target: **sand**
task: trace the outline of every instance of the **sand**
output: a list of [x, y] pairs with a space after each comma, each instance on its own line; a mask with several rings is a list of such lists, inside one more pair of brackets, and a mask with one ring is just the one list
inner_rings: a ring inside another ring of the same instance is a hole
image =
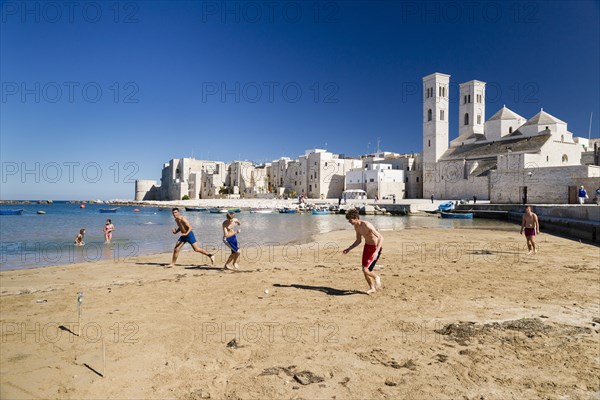
[[[517, 226], [513, 232], [478, 229], [410, 229], [384, 232], [384, 251], [377, 270], [385, 288], [370, 296], [359, 266], [361, 248], [344, 255], [340, 252], [355, 239], [351, 230], [323, 234], [303, 246], [246, 249], [241, 261], [242, 272], [226, 272], [220, 268], [226, 254], [219, 254], [217, 266], [207, 266], [208, 259], [190, 251], [181, 254], [177, 268], [165, 269], [160, 266], [170, 261], [170, 253], [131, 259], [3, 272], [0, 276], [2, 343], [0, 355], [0, 395], [2, 399], [39, 398], [91, 399], [111, 398], [188, 399], [283, 399], [287, 398], [322, 399], [421, 399], [556, 398], [585, 399], [600, 397], [600, 271], [598, 247], [546, 234], [539, 236], [540, 253], [528, 257]], [[84, 292], [79, 337], [77, 294]]]

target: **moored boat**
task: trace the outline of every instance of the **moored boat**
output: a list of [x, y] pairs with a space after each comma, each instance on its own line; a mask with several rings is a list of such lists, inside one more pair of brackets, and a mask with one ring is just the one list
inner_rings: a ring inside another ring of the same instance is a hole
[[24, 210], [22, 209], [18, 209], [20, 210], [0, 210], [0, 215], [22, 215], [22, 214]]
[[438, 209], [440, 211], [444, 212], [453, 210], [455, 206], [453, 202], [451, 201], [450, 201], [443, 203], [439, 204]]
[[116, 213], [118, 209], [119, 208], [110, 208], [108, 209], [99, 209], [99, 212], [102, 213]]
[[192, 212], [203, 212], [207, 211], [207, 208], [197, 207], [185, 207], [185, 211]]
[[315, 209], [311, 211], [312, 216], [313, 215], [326, 215], [330, 214], [329, 210], [321, 209]]
[[453, 213], [441, 212], [441, 217], [444, 218], [463, 219], [473, 219], [473, 213]]
[[295, 214], [299, 210], [287, 208], [282, 208], [284, 209], [280, 209], [279, 212], [280, 213]]

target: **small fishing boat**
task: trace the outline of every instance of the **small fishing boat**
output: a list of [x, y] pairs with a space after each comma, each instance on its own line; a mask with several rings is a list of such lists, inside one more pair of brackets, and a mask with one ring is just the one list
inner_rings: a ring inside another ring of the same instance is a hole
[[192, 212], [203, 212], [207, 211], [207, 208], [197, 207], [185, 207], [185, 211]]
[[463, 219], [473, 219], [473, 213], [453, 213], [441, 212], [441, 217], [444, 218]]
[[44, 215], [42, 214], [46, 214], [46, 212], [42, 210], [40, 210], [36, 212], [38, 213], [36, 214]]
[[296, 212], [299, 210], [294, 209], [286, 208], [284, 208], [279, 210], [279, 213], [292, 214], [298, 213]]
[[99, 212], [102, 213], [116, 213], [118, 209], [119, 208], [110, 208], [108, 209], [99, 209]]
[[239, 208], [232, 208], [234, 209], [229, 209], [227, 210], [228, 212], [239, 213], [241, 212], [241, 209]]
[[227, 213], [228, 211], [227, 209], [221, 208], [212, 208], [208, 210], [210, 211], [208, 212], [213, 213]]
[[275, 212], [271, 209], [254, 209], [250, 210], [250, 213], [256, 213], [265, 214], [271, 213]]
[[326, 215], [330, 214], [329, 210], [323, 209], [315, 209], [311, 211], [312, 216], [313, 215]]
[[444, 212], [454, 210], [455, 205], [454, 204], [452, 201], [450, 201], [443, 203], [439, 204], [438, 209], [439, 211]]
[[23, 215], [21, 214], [25, 211], [22, 209], [18, 209], [20, 210], [0, 210], [0, 215]]

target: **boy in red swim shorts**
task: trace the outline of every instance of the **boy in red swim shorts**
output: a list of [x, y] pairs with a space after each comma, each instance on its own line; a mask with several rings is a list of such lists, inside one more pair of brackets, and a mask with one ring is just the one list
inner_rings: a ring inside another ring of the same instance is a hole
[[343, 254], [347, 254], [351, 250], [359, 245], [364, 237], [366, 243], [363, 250], [362, 261], [362, 270], [369, 287], [366, 293], [369, 294], [374, 293], [377, 289], [381, 289], [381, 281], [380, 277], [372, 272], [381, 254], [382, 249], [383, 237], [375, 228], [372, 224], [366, 221], [361, 221], [357, 209], [351, 209], [346, 214], [346, 218], [350, 224], [354, 226], [356, 233], [356, 239], [353, 244], [343, 251]]

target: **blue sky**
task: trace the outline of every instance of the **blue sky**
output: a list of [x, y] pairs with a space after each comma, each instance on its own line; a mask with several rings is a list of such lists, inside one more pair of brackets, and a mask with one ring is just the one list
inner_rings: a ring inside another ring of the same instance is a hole
[[[194, 156], [199, 159], [271, 161], [282, 156], [296, 157], [309, 148], [321, 148], [355, 157], [375, 148], [379, 136], [382, 150], [400, 152], [422, 151], [422, 110], [420, 89], [422, 77], [436, 71], [451, 75], [451, 96], [456, 97], [458, 84], [475, 78], [487, 82], [486, 119], [504, 105], [528, 119], [541, 108], [568, 123], [570, 132], [587, 138], [590, 113], [594, 114], [592, 137], [598, 137], [600, 114], [600, 3], [596, 1], [455, 2], [335, 1], [242, 1], [37, 2], [5, 1], [1, 2], [0, 71], [2, 84], [0, 120], [2, 175], [1, 198], [98, 199], [133, 198], [135, 179], [159, 179], [162, 164], [173, 158]], [[455, 100], [450, 107], [450, 138], [458, 136], [458, 104]]]

